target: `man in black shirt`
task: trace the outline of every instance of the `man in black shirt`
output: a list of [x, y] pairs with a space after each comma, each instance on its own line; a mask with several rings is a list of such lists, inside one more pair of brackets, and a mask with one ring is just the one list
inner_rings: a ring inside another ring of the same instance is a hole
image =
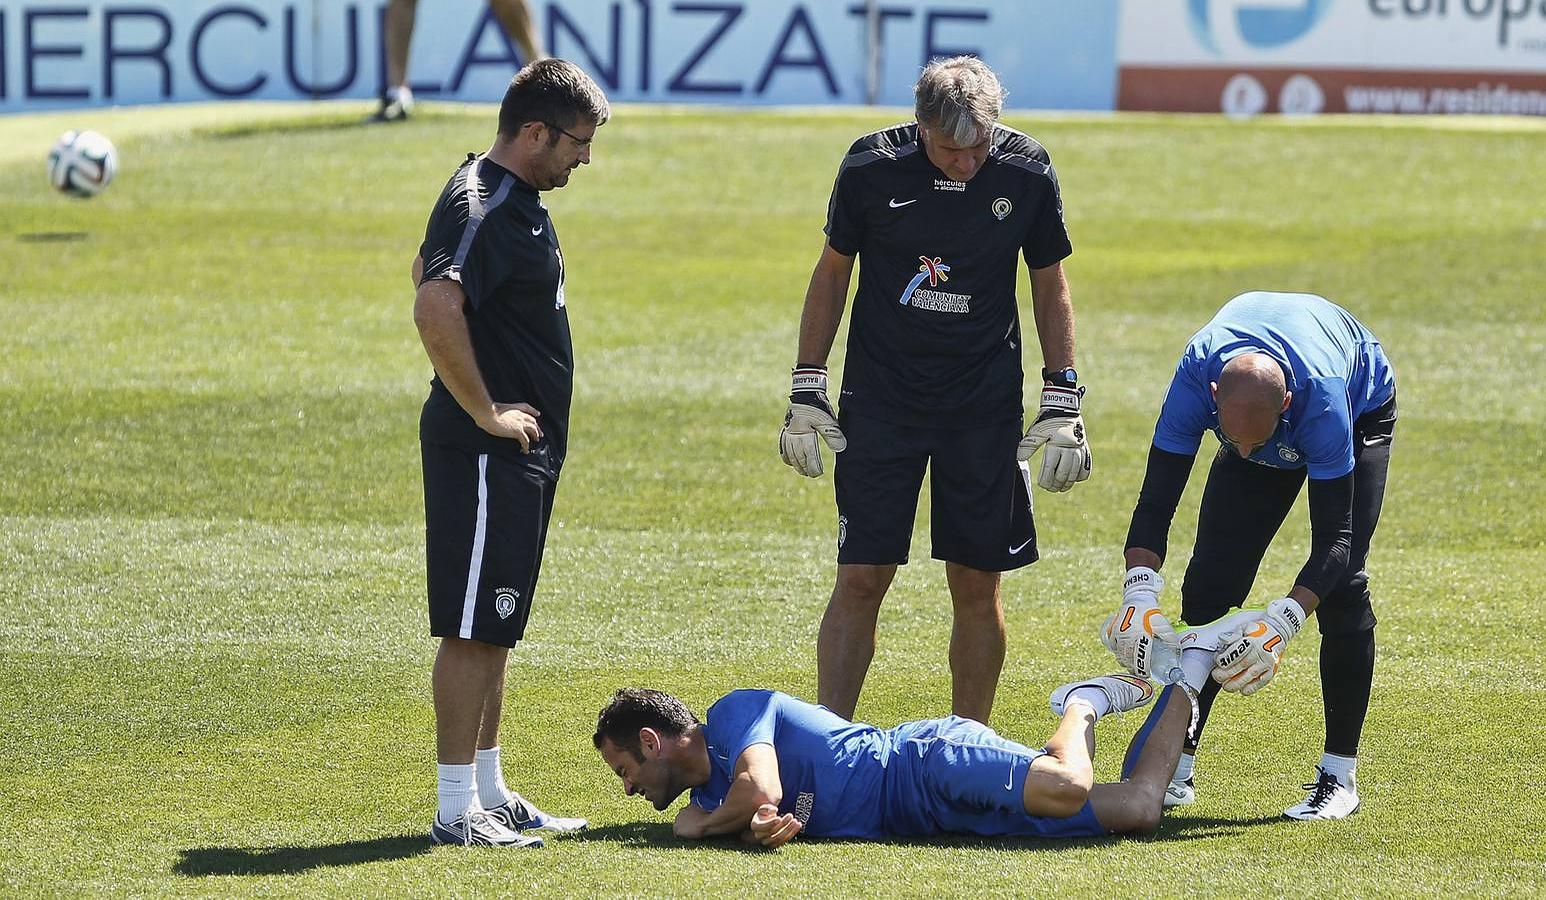
[[439, 770], [439, 808], [430, 832], [434, 842], [503, 846], [541, 846], [541, 839], [520, 832], [536, 828], [564, 831], [585, 827], [585, 820], [550, 817], [504, 786], [498, 742], [507, 652], [523, 635], [536, 583], [557, 481], [565, 457], [572, 383], [572, 349], [565, 305], [564, 264], [554, 226], [538, 193], [566, 185], [573, 169], [589, 162], [592, 137], [610, 115], [605, 96], [589, 77], [573, 63], [551, 58], [525, 66], [512, 80], [501, 105], [497, 136], [487, 153], [470, 155], [448, 182], [430, 217], [415, 268], [415, 323], [436, 373], [419, 422], [426, 503], [428, 586], [431, 634], [442, 639], [433, 672]]
[[[780, 446], [784, 461], [808, 477], [822, 473], [818, 434], [838, 453], [834, 476], [838, 510], [838, 575], [818, 640], [818, 701], [841, 716], [852, 718], [874, 649], [877, 612], [899, 565], [906, 562], [924, 469], [932, 468], [932, 556], [944, 560], [955, 613], [950, 652], [954, 713], [987, 722], [1005, 652], [1004, 621], [998, 590], [1000, 574], [1037, 559], [1027, 459], [1046, 446], [1038, 482], [1046, 489], [1065, 492], [1091, 471], [1074, 363], [1073, 313], [1060, 261], [1070, 253], [1056, 177], [1045, 149], [1032, 138], [997, 123], [1004, 93], [992, 71], [977, 58], [959, 57], [929, 64], [915, 88], [917, 121], [861, 137], [841, 163], [829, 205], [826, 245], [812, 276], [801, 319], [797, 365]], [[1034, 315], [1045, 367], [1040, 414], [1023, 437], [1021, 338], [1015, 291], [1019, 255], [1030, 268]], [[863, 256], [841, 389], [841, 418], [828, 403], [826, 363], [842, 314], [856, 255]]]

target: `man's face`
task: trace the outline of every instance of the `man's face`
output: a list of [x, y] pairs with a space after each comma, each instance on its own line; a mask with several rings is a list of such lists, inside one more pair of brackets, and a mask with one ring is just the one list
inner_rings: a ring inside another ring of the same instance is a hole
[[661, 739], [651, 729], [644, 729], [641, 735], [641, 759], [625, 749], [619, 747], [610, 740], [603, 740], [600, 752], [604, 761], [622, 782], [626, 796], [641, 795], [657, 809], [663, 811], [688, 787], [670, 762], [669, 752], [662, 752]]
[[572, 170], [583, 164], [589, 164], [591, 143], [598, 127], [593, 123], [579, 121], [568, 127], [547, 123], [529, 123], [539, 144], [534, 167], [538, 184], [532, 185], [539, 190], [549, 190], [567, 185]]
[[984, 135], [981, 141], [969, 146], [959, 144], [943, 132], [920, 123], [920, 139], [924, 146], [928, 159], [950, 179], [959, 182], [967, 182], [979, 171], [988, 157], [991, 146], [991, 131]]
[[[1282, 410], [1269, 407], [1252, 406], [1244, 403], [1218, 404], [1219, 433], [1242, 459], [1247, 458], [1267, 443], [1276, 432]], [[1215, 385], [1213, 389], [1216, 403], [1217, 390]]]

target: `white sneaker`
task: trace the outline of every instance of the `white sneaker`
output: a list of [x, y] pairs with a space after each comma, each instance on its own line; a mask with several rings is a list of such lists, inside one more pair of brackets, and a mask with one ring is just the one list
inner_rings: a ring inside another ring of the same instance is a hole
[[1167, 808], [1177, 806], [1192, 805], [1195, 801], [1195, 786], [1191, 777], [1184, 780], [1174, 780], [1169, 783], [1162, 801], [1162, 807]]
[[1284, 816], [1298, 820], [1336, 820], [1345, 818], [1357, 811], [1360, 803], [1356, 788], [1356, 776], [1350, 776], [1349, 783], [1345, 784], [1327, 770], [1318, 767], [1318, 779], [1302, 786], [1310, 792], [1304, 801], [1284, 811]]
[[1053, 691], [1049, 700], [1053, 715], [1062, 716], [1067, 697], [1077, 688], [1094, 687], [1105, 693], [1110, 703], [1112, 712], [1123, 713], [1145, 705], [1153, 699], [1154, 691], [1148, 680], [1122, 673], [1066, 684]]
[[521, 848], [544, 846], [542, 838], [516, 832], [491, 819], [484, 810], [474, 807], [467, 810], [452, 823], [443, 822], [436, 814], [430, 830], [430, 837], [433, 843], [469, 846], [491, 846]]
[[513, 831], [518, 832], [541, 829], [557, 832], [575, 832], [585, 829], [589, 822], [583, 818], [553, 816], [537, 808], [518, 794], [512, 794], [511, 802], [487, 809], [486, 814], [496, 822]]

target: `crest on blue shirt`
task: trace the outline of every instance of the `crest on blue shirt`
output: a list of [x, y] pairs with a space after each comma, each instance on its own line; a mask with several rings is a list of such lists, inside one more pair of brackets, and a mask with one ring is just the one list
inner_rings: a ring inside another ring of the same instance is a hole
[[1285, 461], [1289, 463], [1297, 463], [1300, 458], [1300, 453], [1292, 448], [1285, 446], [1279, 446], [1279, 456]]

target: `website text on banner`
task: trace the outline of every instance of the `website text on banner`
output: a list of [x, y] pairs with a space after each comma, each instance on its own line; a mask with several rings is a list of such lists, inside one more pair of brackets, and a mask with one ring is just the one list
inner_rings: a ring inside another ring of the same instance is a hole
[[[579, 62], [615, 100], [777, 104], [848, 104], [866, 101], [870, 35], [879, 43], [878, 102], [911, 106], [910, 87], [928, 58], [965, 53], [979, 55], [996, 68], [1017, 108], [1110, 109], [1115, 92], [1117, 0], [882, 0], [871, 20], [866, 0], [531, 0], [532, 9], [548, 52]], [[64, 107], [237, 99], [374, 98], [386, 86], [382, 37], [385, 3], [338, 0], [139, 0], [61, 3], [56, 0], [0, 0], [0, 112]], [[497, 101], [522, 59], [484, 2], [421, 0], [411, 55], [410, 82], [421, 100]]]
[[1546, 0], [1148, 0], [1123, 4], [1120, 23], [1118, 109], [1224, 112], [1238, 116], [1277, 111], [1288, 114], [1351, 113], [1429, 114], [1462, 113], [1546, 115]]

